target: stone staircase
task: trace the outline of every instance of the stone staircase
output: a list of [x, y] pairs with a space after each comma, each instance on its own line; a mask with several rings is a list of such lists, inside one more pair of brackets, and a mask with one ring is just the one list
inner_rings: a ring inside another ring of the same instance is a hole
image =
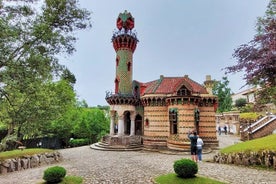
[[141, 136], [105, 136], [100, 142], [92, 144], [90, 147], [92, 149], [104, 151], [138, 151], [143, 150], [143, 146], [141, 140]]
[[242, 141], [249, 140], [266, 136], [272, 134], [275, 129], [276, 131], [276, 116], [274, 115], [268, 115], [253, 123], [248, 125], [248, 126], [241, 130], [241, 139]]

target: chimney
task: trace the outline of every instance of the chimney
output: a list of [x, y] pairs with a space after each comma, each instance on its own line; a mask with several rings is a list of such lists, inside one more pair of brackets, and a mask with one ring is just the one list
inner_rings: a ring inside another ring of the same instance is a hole
[[211, 75], [206, 75], [206, 81], [204, 81], [204, 84], [207, 91], [210, 95], [213, 95], [212, 90], [212, 89], [214, 85], [214, 80], [211, 80]]

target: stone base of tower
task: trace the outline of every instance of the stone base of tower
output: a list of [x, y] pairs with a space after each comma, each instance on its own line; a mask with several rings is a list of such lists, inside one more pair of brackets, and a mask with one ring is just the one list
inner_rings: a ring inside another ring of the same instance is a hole
[[[180, 141], [169, 139], [156, 138], [152, 137], [148, 137], [144, 136], [143, 139], [144, 149], [147, 150], [156, 151], [160, 151], [164, 150], [173, 151], [190, 152], [190, 141], [188, 140], [180, 140]], [[204, 150], [208, 152], [218, 149], [219, 144], [218, 140], [205, 140], [204, 143]]]
[[121, 136], [117, 135], [107, 135], [103, 137], [101, 141], [90, 146], [93, 149], [107, 151], [138, 151], [143, 149], [142, 140], [141, 136], [133, 135], [135, 136], [129, 136], [125, 135]]
[[[178, 151], [190, 152], [190, 142], [181, 142], [170, 140], [169, 141], [168, 139], [167, 144], [168, 149]], [[204, 142], [204, 149], [207, 150], [211, 151], [214, 150], [218, 149], [218, 140], [214, 141], [207, 140], [205, 141]]]
[[149, 150], [167, 150], [167, 141], [166, 139], [158, 138], [144, 136], [143, 139], [143, 141], [144, 149]]

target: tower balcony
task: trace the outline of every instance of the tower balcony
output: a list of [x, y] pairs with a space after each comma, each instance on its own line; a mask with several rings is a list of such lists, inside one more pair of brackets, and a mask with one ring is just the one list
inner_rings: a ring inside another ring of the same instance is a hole
[[114, 33], [112, 37], [113, 46], [116, 52], [120, 49], [130, 49], [133, 53], [135, 50], [137, 45], [137, 41], [138, 42], [140, 41], [138, 40], [135, 32], [129, 31], [120, 30], [115, 32]]
[[105, 98], [109, 105], [138, 105], [140, 102], [140, 98], [139, 100], [138, 96], [135, 96], [131, 94], [114, 93], [110, 92], [106, 92], [106, 96]]

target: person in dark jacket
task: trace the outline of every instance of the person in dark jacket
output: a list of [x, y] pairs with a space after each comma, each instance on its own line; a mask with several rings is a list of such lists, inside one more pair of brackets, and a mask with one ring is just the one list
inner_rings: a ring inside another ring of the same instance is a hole
[[190, 132], [189, 130], [188, 134], [188, 138], [189, 138], [191, 142], [190, 146], [191, 152], [191, 156], [193, 157], [191, 157], [193, 161], [197, 162], [198, 158], [197, 157], [197, 139], [198, 137], [196, 131]]

